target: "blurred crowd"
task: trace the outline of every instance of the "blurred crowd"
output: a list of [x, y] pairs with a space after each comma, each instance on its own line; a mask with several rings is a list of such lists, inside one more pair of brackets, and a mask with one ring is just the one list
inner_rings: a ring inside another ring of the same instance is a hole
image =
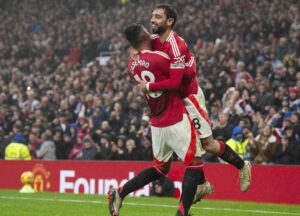
[[[5, 150], [11, 143], [22, 142], [29, 150], [31, 158], [48, 159], [93, 160], [152, 160], [151, 135], [149, 122], [150, 112], [142, 95], [134, 86], [127, 68], [128, 52], [129, 45], [122, 36], [122, 31], [128, 23], [139, 22], [149, 27], [152, 8], [161, 1], [135, 0], [137, 1], [73, 0], [60, 1], [13, 0], [0, 2], [0, 158], [5, 158]], [[215, 138], [224, 140], [243, 158], [259, 164], [300, 164], [300, 6], [298, 0], [282, 1], [278, 0], [268, 1], [208, 0], [199, 1], [185, 0], [177, 0], [170, 3], [178, 10], [179, 17], [175, 30], [183, 37], [197, 58], [197, 78], [205, 94]], [[101, 52], [111, 52], [111, 56], [106, 65], [101, 65], [97, 59]], [[211, 162], [222, 162], [212, 155], [204, 154], [204, 160]]]

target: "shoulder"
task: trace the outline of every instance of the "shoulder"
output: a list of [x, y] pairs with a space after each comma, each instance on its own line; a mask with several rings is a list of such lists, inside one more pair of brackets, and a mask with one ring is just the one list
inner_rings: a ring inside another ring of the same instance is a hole
[[188, 48], [185, 41], [174, 32], [171, 32], [166, 41], [170, 44], [170, 48], [171, 48], [174, 55], [176, 57], [183, 55], [188, 51]]
[[132, 65], [136, 62], [132, 59], [131, 58], [128, 62], [128, 66], [127, 64], [129, 70], [132, 70]]
[[48, 146], [52, 146], [56, 144], [52, 141], [50, 140], [46, 140], [48, 141], [43, 142], [42, 146], [44, 143], [44, 145], [48, 147]]
[[170, 60], [170, 58], [166, 53], [159, 51], [142, 51], [142, 53], [146, 55], [150, 55], [154, 57], [159, 58]]
[[182, 44], [186, 44], [185, 40], [176, 33], [177, 32], [172, 31], [169, 36], [168, 35], [167, 41], [171, 41], [173, 40], [177, 42], [175, 43], [182, 45]]
[[135, 72], [136, 74], [135, 69], [138, 65], [138, 61], [136, 61], [132, 59], [130, 59], [127, 66], [128, 66], [128, 69], [131, 76], [134, 76]]

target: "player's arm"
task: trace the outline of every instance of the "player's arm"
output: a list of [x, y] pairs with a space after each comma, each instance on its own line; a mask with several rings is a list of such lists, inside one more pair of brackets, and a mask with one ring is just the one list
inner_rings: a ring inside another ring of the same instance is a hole
[[160, 82], [152, 83], [147, 84], [147, 90], [152, 91], [166, 91], [175, 90], [179, 89], [180, 86], [185, 72], [185, 55], [188, 50], [187, 47], [183, 46], [178, 46], [178, 44], [175, 45], [170, 47], [168, 54], [170, 57], [169, 79]]
[[147, 83], [147, 85], [146, 87], [148, 91], [167, 91], [179, 89], [184, 73], [185, 66], [184, 63], [176, 64], [172, 64], [171, 62], [170, 67], [169, 79], [164, 80], [164, 81], [153, 83]]
[[179, 89], [180, 84], [182, 80], [183, 74], [183, 72], [182, 71], [170, 70], [170, 74], [169, 79], [164, 80], [164, 81], [153, 83], [148, 82], [141, 80], [138, 85], [139, 89], [144, 93], [146, 93], [150, 91], [169, 91]]
[[[167, 91], [179, 89], [185, 70], [185, 60], [184, 55], [180, 56], [181, 55], [170, 55], [169, 75], [169, 79], [164, 80], [164, 81], [152, 83], [141, 82], [139, 85], [140, 89], [144, 92], [151, 91]], [[166, 71], [166, 69], [162, 68], [162, 70]], [[172, 54], [172, 49], [170, 53]], [[169, 66], [164, 66], [167, 67]]]

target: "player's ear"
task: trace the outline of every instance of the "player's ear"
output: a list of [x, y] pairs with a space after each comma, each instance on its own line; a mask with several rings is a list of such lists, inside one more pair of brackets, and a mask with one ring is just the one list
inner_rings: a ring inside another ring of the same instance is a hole
[[175, 21], [174, 18], [168, 18], [167, 21], [167, 25], [168, 27], [172, 27]]

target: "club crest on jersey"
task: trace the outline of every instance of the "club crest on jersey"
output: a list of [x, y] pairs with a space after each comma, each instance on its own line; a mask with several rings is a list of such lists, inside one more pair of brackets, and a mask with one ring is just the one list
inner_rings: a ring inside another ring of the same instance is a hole
[[175, 64], [184, 63], [185, 61], [185, 55], [177, 57], [174, 57], [174, 62]]

